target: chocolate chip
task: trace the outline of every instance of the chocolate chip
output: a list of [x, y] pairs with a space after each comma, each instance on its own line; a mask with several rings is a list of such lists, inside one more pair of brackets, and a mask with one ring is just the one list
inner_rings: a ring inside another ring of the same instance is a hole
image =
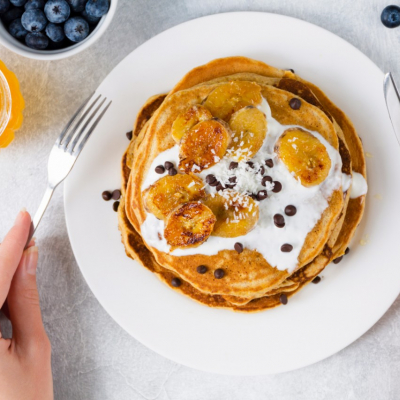
[[243, 245], [240, 243], [238, 242], [234, 244], [234, 248], [239, 254], [243, 252]]
[[208, 268], [204, 265], [201, 265], [197, 267], [197, 272], [200, 274], [205, 274], [207, 272]]
[[288, 243], [284, 244], [281, 247], [281, 251], [284, 252], [291, 252], [293, 250], [293, 246], [290, 244], [286, 244]]
[[317, 284], [321, 281], [321, 277], [317, 276], [312, 280], [312, 283]]
[[180, 279], [175, 277], [173, 279], [172, 277], [171, 283], [173, 287], [179, 287], [182, 283]]
[[348, 246], [345, 251], [345, 255], [346, 255], [350, 252], [350, 248]]
[[278, 181], [274, 181], [273, 184], [274, 182], [274, 188], [271, 190], [275, 193], [276, 193], [280, 192], [282, 188], [282, 184]]
[[254, 167], [254, 163], [250, 161], [246, 162], [247, 165], [249, 165], [249, 167], [253, 169]]
[[164, 164], [165, 169], [168, 170], [169, 170], [169, 169], [174, 167], [174, 164], [172, 162], [166, 161]]
[[213, 180], [213, 182], [209, 184], [210, 186], [215, 187], [219, 185], [220, 183], [216, 178], [214, 182]]
[[238, 166], [238, 162], [236, 162], [232, 161], [229, 166], [229, 170], [236, 169]]
[[293, 73], [294, 73], [296, 72], [292, 69], [290, 68], [288, 69], [285, 70], [292, 72]]
[[273, 218], [274, 220], [274, 224], [279, 228], [283, 228], [285, 225], [285, 221], [284, 217], [280, 214], [275, 214]]
[[343, 258], [343, 256], [339, 256], [341, 257], [338, 257], [335, 259], [333, 261], [334, 264], [338, 264]]
[[285, 207], [285, 214], [288, 216], [294, 216], [297, 212], [297, 211], [296, 207], [292, 205], [289, 205]]
[[253, 200], [257, 200], [257, 194], [251, 193], [249, 194], [248, 194]]
[[279, 298], [279, 299], [281, 303], [281, 304], [286, 305], [288, 303], [288, 299], [286, 294], [282, 293]]
[[223, 190], [226, 188], [219, 182], [217, 186], [216, 185], [216, 190], [219, 191]]
[[274, 164], [273, 160], [272, 159], [268, 159], [265, 161], [265, 165], [269, 167], [269, 168], [273, 168]]
[[118, 190], [114, 190], [112, 193], [112, 199], [115, 200], [119, 200], [121, 196], [121, 191], [117, 189]]
[[119, 201], [115, 201], [113, 204], [113, 209], [116, 213], [118, 210], [120, 202]]
[[234, 188], [236, 186], [235, 182], [234, 184], [225, 184], [225, 188], [230, 189]]
[[220, 279], [224, 277], [225, 275], [225, 273], [223, 269], [219, 268], [214, 271], [214, 276], [216, 279]]
[[259, 170], [259, 172], [262, 176], [265, 172], [265, 170], [264, 166], [261, 166]]
[[297, 110], [300, 109], [301, 105], [301, 100], [297, 98], [293, 98], [289, 101], [289, 105], [293, 110]]
[[131, 140], [133, 136], [133, 132], [131, 131], [127, 132], [126, 133], [126, 137], [129, 139], [127, 140]]
[[177, 174], [177, 170], [175, 168], [171, 168], [168, 170], [168, 174], [172, 176], [176, 175]]
[[237, 181], [237, 177], [235, 176], [229, 178], [229, 182], [234, 183], [238, 182]]
[[258, 192], [256, 197], [258, 201], [261, 201], [267, 198], [268, 196], [268, 195], [266, 190], [262, 190]]
[[163, 165], [160, 165], [155, 168], [155, 172], [159, 174], [163, 174], [165, 171], [165, 169]]
[[102, 197], [105, 201], [109, 201], [112, 197], [112, 195], [110, 191], [103, 191], [102, 193]]
[[217, 181], [215, 180], [217, 180], [213, 174], [210, 174], [206, 176], [206, 182], [211, 185], [213, 183]]
[[272, 183], [273, 179], [272, 181], [272, 177], [267, 175], [268, 176], [265, 176], [262, 178], [262, 182], [261, 182], [263, 186], [266, 186], [266, 182], [268, 182]]

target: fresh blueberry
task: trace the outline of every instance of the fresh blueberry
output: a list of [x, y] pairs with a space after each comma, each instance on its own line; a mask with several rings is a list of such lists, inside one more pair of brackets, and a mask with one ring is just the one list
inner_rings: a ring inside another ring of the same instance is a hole
[[11, 35], [17, 39], [23, 39], [28, 33], [28, 31], [22, 26], [21, 19], [19, 18], [11, 22], [11, 23], [9, 26], [9, 31]]
[[87, 0], [66, 0], [70, 6], [73, 11], [77, 13], [81, 13], [85, 8], [85, 7]]
[[66, 21], [69, 17], [70, 13], [70, 8], [68, 4], [65, 0], [49, 0], [45, 5], [44, 11], [47, 18], [49, 22], [56, 23], [62, 23]]
[[25, 38], [25, 42], [27, 46], [32, 48], [35, 49], [42, 50], [46, 49], [49, 43], [47, 36], [40, 32], [31, 32], [33, 33], [28, 33]]
[[15, 7], [17, 8], [12, 8], [10, 9], [2, 15], [2, 19], [4, 23], [8, 23], [11, 22], [16, 19], [21, 17], [24, 11], [23, 8], [21, 8]]
[[22, 24], [25, 29], [31, 32], [39, 32], [43, 30], [46, 26], [47, 24], [47, 20], [43, 12], [43, 11], [36, 9], [31, 9], [25, 11], [22, 16], [21, 19]]
[[62, 26], [53, 24], [54, 23], [49, 23], [46, 27], [45, 32], [49, 39], [54, 42], [61, 42], [65, 37], [64, 31]]
[[71, 17], [64, 25], [64, 31], [67, 38], [74, 42], [79, 42], [83, 40], [88, 36], [89, 32], [89, 26], [88, 22], [81, 17]]
[[24, 6], [27, 0], [10, 0], [10, 3], [15, 6], [17, 7], [21, 7]]
[[97, 24], [100, 20], [102, 18], [98, 17], [95, 17], [88, 15], [85, 9], [81, 14], [83, 18], [87, 20], [89, 23], [90, 24]]
[[10, 1], [8, 0], [0, 0], [0, 14], [2, 14], [9, 10], [10, 5]]
[[45, 5], [45, 0], [28, 0], [25, 4], [25, 10], [32, 9], [39, 9], [43, 10]]
[[109, 6], [109, 0], [88, 0], [85, 7], [87, 14], [93, 17], [97, 17], [97, 18], [101, 17], [108, 12]]
[[390, 5], [383, 9], [381, 16], [381, 20], [384, 25], [389, 28], [394, 28], [400, 25], [400, 7], [394, 5]]

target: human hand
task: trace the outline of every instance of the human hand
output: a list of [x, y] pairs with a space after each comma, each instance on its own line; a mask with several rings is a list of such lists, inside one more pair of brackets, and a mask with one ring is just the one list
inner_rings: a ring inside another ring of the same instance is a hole
[[51, 346], [42, 322], [39, 300], [36, 282], [36, 271], [38, 256], [38, 249], [33, 241], [29, 245], [28, 249], [24, 250], [28, 238], [31, 221], [29, 213], [22, 210], [18, 215], [14, 225], [4, 239], [0, 246], [0, 308], [7, 300], [8, 312], [13, 330], [12, 339], [4, 339], [0, 333], [0, 400], [48, 400], [53, 399], [53, 386], [51, 368]]

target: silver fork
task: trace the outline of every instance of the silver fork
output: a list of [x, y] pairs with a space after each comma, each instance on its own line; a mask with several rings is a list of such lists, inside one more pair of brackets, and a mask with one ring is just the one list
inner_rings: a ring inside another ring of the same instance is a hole
[[[28, 245], [32, 238], [50, 201], [56, 187], [68, 176], [87, 141], [113, 101], [109, 101], [107, 105], [101, 108], [107, 99], [99, 95], [94, 99], [86, 109], [85, 108], [92, 96], [92, 94], [78, 109], [71, 119], [67, 124], [54, 144], [49, 156], [48, 165], [48, 184], [42, 200], [36, 213], [32, 221], [29, 237], [27, 243]], [[92, 112], [92, 110], [99, 101], [100, 102]], [[92, 121], [97, 116], [93, 123]]]

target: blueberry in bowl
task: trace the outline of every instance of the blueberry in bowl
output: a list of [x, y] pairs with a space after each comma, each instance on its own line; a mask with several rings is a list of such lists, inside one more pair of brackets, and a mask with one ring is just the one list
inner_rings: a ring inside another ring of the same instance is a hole
[[117, 0], [0, 0], [0, 42], [10, 49], [25, 56], [38, 59], [57, 59], [66, 57], [82, 50], [98, 39], [108, 26], [116, 9]]
[[24, 39], [28, 32], [23, 26], [21, 22], [21, 18], [17, 18], [10, 23], [9, 27], [9, 31], [11, 35], [17, 39]]
[[87, 21], [82, 17], [73, 17], [66, 22], [64, 26], [64, 31], [67, 38], [73, 42], [79, 42], [83, 40], [88, 36], [89, 32], [89, 25]]
[[65, 35], [63, 27], [59, 25], [53, 23], [49, 23], [46, 27], [45, 32], [47, 36], [52, 42], [57, 43], [61, 42], [65, 39]]
[[38, 9], [31, 9], [24, 12], [21, 17], [21, 21], [22, 25], [27, 31], [32, 32], [41, 32], [46, 26], [48, 22], [43, 11], [42, 11]]
[[25, 43], [30, 47], [36, 49], [42, 50], [47, 48], [49, 43], [49, 40], [46, 35], [40, 32], [29, 32], [25, 37]]
[[60, 24], [65, 22], [69, 18], [70, 14], [70, 7], [65, 0], [48, 0], [45, 5], [44, 10], [45, 15], [49, 23], [53, 23]]

